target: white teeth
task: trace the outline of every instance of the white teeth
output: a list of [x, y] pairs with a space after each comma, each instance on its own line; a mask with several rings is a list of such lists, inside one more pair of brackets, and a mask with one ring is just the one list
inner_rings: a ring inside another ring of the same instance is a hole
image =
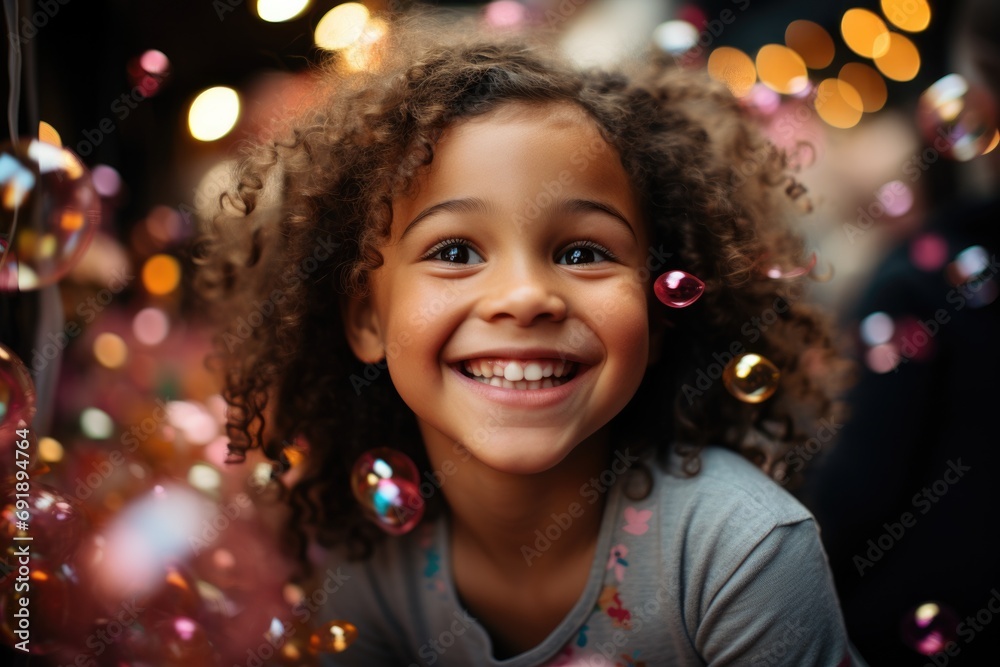
[[559, 386], [575, 371], [577, 364], [571, 361], [550, 361], [546, 360], [532, 361], [489, 359], [473, 359], [463, 362], [462, 366], [467, 374], [479, 381], [492, 386], [510, 389], [529, 390]]
[[524, 375], [524, 369], [518, 362], [509, 362], [504, 369], [503, 375], [505, 379], [514, 382], [523, 380]]

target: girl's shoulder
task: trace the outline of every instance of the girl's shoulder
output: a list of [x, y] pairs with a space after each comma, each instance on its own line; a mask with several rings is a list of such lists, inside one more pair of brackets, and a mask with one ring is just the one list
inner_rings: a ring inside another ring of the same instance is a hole
[[763, 535], [777, 526], [813, 521], [813, 515], [780, 484], [766, 475], [763, 471], [738, 453], [719, 446], [706, 446], [699, 453], [700, 467], [696, 475], [684, 473], [682, 457], [672, 452], [665, 460], [650, 464], [661, 524], [670, 533], [678, 530], [696, 535], [707, 535], [724, 526], [728, 535]]

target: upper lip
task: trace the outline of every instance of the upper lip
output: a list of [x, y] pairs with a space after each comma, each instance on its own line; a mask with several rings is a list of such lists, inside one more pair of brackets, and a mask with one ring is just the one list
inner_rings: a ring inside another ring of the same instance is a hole
[[591, 363], [581, 355], [571, 352], [551, 348], [535, 347], [533, 348], [497, 348], [453, 356], [449, 363], [458, 363], [475, 359], [497, 359], [527, 361], [545, 359], [559, 360], [576, 362], [587, 366]]

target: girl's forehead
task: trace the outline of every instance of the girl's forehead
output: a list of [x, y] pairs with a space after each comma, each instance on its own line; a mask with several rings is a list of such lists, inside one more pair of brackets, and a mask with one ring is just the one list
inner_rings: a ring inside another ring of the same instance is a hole
[[517, 100], [505, 102], [485, 114], [459, 120], [447, 129], [453, 129], [466, 125], [471, 127], [499, 123], [543, 123], [561, 127], [575, 127], [600, 134], [597, 122], [580, 106], [570, 101], [552, 101], [538, 102]]

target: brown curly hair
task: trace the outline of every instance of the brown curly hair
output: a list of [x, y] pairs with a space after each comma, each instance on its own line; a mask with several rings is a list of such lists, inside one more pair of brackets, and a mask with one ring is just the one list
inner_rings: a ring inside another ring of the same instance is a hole
[[[380, 265], [379, 245], [389, 237], [392, 202], [433, 159], [436, 140], [448, 126], [512, 102], [577, 104], [595, 121], [607, 143], [616, 149], [641, 198], [655, 248], [670, 261], [658, 269], [681, 269], [700, 277], [707, 285], [702, 299], [688, 309], [663, 311], [666, 327], [660, 350], [632, 401], [611, 423], [613, 434], [667, 451], [670, 442], [684, 455], [689, 474], [697, 474], [699, 448], [711, 442], [742, 452], [782, 481], [791, 454], [836, 406], [824, 379], [839, 365], [823, 320], [799, 301], [795, 281], [767, 279], [767, 267], [804, 265], [802, 242], [787, 228], [801, 190], [789, 173], [786, 156], [765, 140], [729, 90], [700, 74], [673, 67], [661, 54], [620, 72], [581, 70], [565, 62], [537, 38], [450, 29], [425, 17], [393, 19], [368, 71], [350, 73], [336, 57], [322, 67], [312, 105], [298, 114], [285, 136], [249, 148], [206, 228], [198, 250], [198, 288], [222, 323], [213, 357], [223, 372], [232, 460], [241, 460], [249, 448], [261, 447], [280, 472], [289, 466], [284, 449], [295, 440], [309, 443], [309, 464], [288, 495], [301, 556], [310, 534], [324, 544], [350, 545], [357, 556], [369, 553], [380, 532], [362, 517], [347, 483], [353, 461], [372, 446], [391, 445], [409, 454], [424, 471], [429, 467], [414, 418], [379, 365], [364, 365], [354, 357], [345, 338], [341, 309], [345, 296], [365, 295], [369, 273]], [[740, 348], [763, 355], [782, 370], [779, 392], [763, 404], [736, 401], [717, 379], [727, 355]], [[752, 319], [771, 312], [766, 327]], [[440, 511], [440, 498], [432, 498], [431, 511]]]

